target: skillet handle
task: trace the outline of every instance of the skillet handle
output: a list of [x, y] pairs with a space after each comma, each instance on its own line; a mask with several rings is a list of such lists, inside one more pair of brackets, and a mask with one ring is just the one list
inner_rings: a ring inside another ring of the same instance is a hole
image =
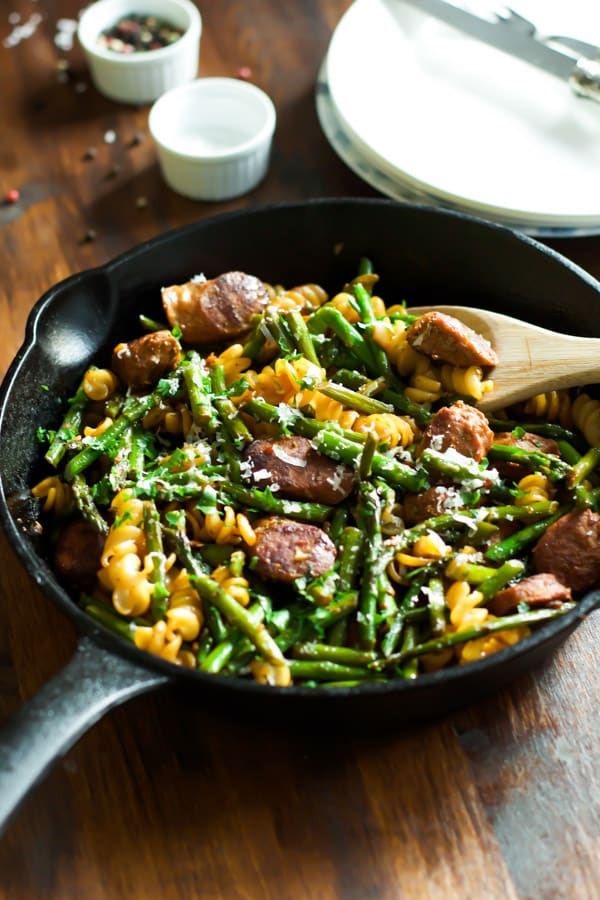
[[41, 780], [55, 762], [71, 748], [78, 738], [110, 709], [137, 695], [169, 683], [169, 678], [108, 651], [96, 644], [89, 638], [83, 636], [70, 662], [46, 684], [0, 728], [0, 834], [30, 789]]

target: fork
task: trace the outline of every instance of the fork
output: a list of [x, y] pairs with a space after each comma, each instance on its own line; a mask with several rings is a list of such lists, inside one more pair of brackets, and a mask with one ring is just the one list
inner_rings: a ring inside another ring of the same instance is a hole
[[498, 21], [519, 32], [528, 35], [545, 44], [558, 44], [562, 47], [573, 52], [575, 58], [584, 57], [591, 60], [600, 59], [600, 46], [588, 42], [580, 39], [562, 35], [545, 35], [540, 32], [535, 24], [509, 6], [494, 7], [493, 12]]

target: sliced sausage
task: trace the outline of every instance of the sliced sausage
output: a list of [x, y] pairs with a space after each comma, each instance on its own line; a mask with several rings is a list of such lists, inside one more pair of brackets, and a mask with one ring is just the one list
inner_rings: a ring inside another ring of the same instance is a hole
[[181, 360], [181, 349], [179, 343], [169, 330], [160, 330], [143, 336], [126, 343], [120, 343], [114, 348], [112, 358], [111, 367], [119, 379], [135, 390], [153, 386], [166, 374], [176, 368]]
[[549, 607], [558, 606], [563, 602], [572, 600], [571, 589], [556, 578], [552, 573], [540, 573], [525, 578], [521, 581], [499, 591], [494, 595], [489, 608], [494, 615], [501, 616], [517, 611], [519, 604], [524, 602], [530, 607]]
[[54, 568], [58, 575], [76, 589], [85, 590], [91, 589], [95, 583], [97, 571], [102, 567], [100, 559], [104, 544], [104, 536], [90, 523], [85, 520], [76, 520], [67, 524], [60, 533], [54, 551]]
[[[545, 437], [528, 432], [519, 437], [515, 436], [512, 432], [500, 432], [495, 435], [493, 443], [516, 447], [530, 452], [537, 451], [547, 454], [560, 455], [560, 448], [554, 439]], [[519, 463], [502, 460], [494, 460], [494, 466], [503, 478], [517, 481], [531, 471], [531, 468]]]
[[498, 362], [497, 355], [488, 341], [456, 318], [437, 311], [432, 311], [421, 316], [407, 329], [406, 336], [408, 343], [416, 350], [434, 359], [443, 361], [459, 367], [480, 366], [495, 366]]
[[238, 337], [248, 330], [252, 316], [261, 312], [268, 305], [269, 297], [265, 285], [256, 277], [235, 270], [203, 282], [191, 281], [181, 285], [162, 288], [162, 301], [168, 320], [172, 327], [179, 326], [184, 341], [194, 344], [204, 344], [218, 342]]
[[334, 543], [322, 529], [316, 526], [278, 517], [270, 517], [261, 521], [255, 529], [257, 539], [251, 550], [257, 559], [255, 571], [264, 578], [276, 581], [290, 583], [303, 576], [316, 577], [332, 569], [337, 553]]
[[356, 475], [353, 469], [346, 465], [337, 463], [315, 451], [309, 440], [298, 435], [280, 438], [256, 440], [246, 448], [244, 455], [247, 465], [241, 469], [246, 471], [246, 480], [261, 488], [268, 486], [277, 490], [278, 496], [335, 505], [348, 497], [354, 487]]
[[411, 525], [416, 524], [449, 511], [461, 508], [464, 504], [458, 492], [451, 488], [438, 485], [429, 488], [419, 494], [406, 494], [402, 502], [402, 516], [406, 524]]
[[484, 414], [477, 409], [460, 400], [451, 406], [441, 408], [433, 417], [424, 432], [418, 448], [418, 455], [429, 447], [443, 452], [452, 448], [463, 455], [479, 462], [486, 456], [494, 439], [494, 435]]
[[526, 432], [520, 436], [517, 436], [511, 432], [498, 432], [495, 436], [494, 443], [517, 447], [529, 451], [536, 451], [548, 454], [560, 455], [559, 445], [554, 439]]
[[575, 592], [582, 592], [591, 588], [600, 581], [600, 514], [587, 509], [567, 513], [550, 526], [534, 548], [533, 557], [536, 570], [552, 574]]

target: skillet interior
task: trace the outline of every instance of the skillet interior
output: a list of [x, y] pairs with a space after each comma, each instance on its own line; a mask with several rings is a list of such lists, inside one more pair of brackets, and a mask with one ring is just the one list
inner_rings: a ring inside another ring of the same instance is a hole
[[0, 400], [0, 469], [2, 473], [0, 513], [10, 540], [31, 575], [77, 626], [117, 652], [219, 696], [247, 700], [249, 694], [265, 705], [277, 704], [292, 715], [331, 716], [333, 706], [344, 715], [360, 714], [365, 720], [420, 717], [440, 714], [509, 681], [544, 658], [597, 602], [595, 595], [584, 599], [578, 609], [538, 630], [532, 637], [499, 655], [462, 668], [420, 676], [415, 683], [391, 683], [346, 690], [277, 689], [178, 669], [127, 644], [93, 623], [70, 599], [45, 562], [43, 547], [30, 526], [34, 515], [28, 488], [41, 476], [40, 448], [35, 436], [39, 426], [55, 428], [61, 417], [59, 398], [70, 395], [89, 363], [106, 364], [113, 346], [138, 334], [137, 316], [141, 312], [161, 319], [160, 286], [186, 280], [200, 271], [210, 277], [235, 268], [287, 286], [313, 280], [334, 291], [355, 273], [360, 256], [369, 256], [381, 278], [381, 290], [387, 302], [471, 304], [522, 317], [542, 326], [569, 333], [600, 337], [600, 285], [578, 267], [529, 238], [466, 216], [380, 200], [327, 200], [281, 205], [229, 214], [168, 233], [137, 248], [105, 266], [70, 278], [50, 290], [36, 305], [29, 319], [25, 343], [4, 380]]

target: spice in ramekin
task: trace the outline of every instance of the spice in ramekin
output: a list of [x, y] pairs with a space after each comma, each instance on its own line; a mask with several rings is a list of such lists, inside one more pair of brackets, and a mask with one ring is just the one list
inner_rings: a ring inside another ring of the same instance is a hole
[[182, 35], [183, 31], [167, 22], [150, 15], [131, 14], [121, 18], [110, 28], [102, 32], [98, 38], [99, 45], [116, 53], [126, 54], [156, 50], [170, 45], [177, 41]]

